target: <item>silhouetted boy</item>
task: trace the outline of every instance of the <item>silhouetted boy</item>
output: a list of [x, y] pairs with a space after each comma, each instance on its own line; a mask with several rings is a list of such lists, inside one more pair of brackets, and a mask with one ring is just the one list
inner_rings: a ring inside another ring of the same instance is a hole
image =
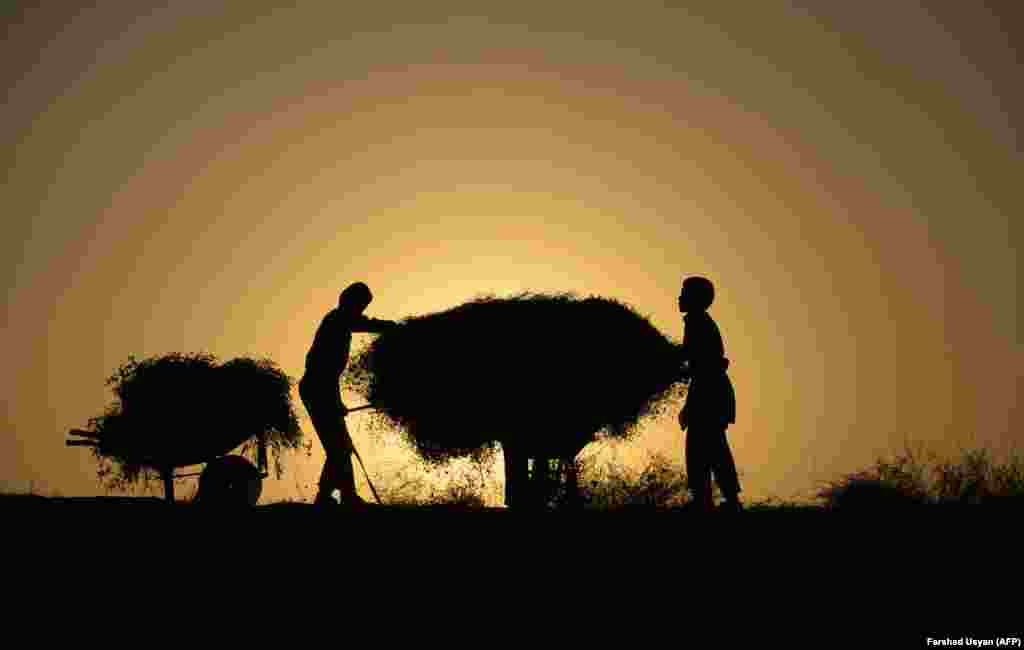
[[370, 332], [379, 333], [398, 325], [394, 322], [368, 318], [362, 314], [372, 300], [372, 295], [366, 283], [358, 282], [351, 285], [340, 294], [338, 307], [330, 311], [321, 322], [306, 358], [305, 372], [299, 383], [299, 394], [325, 451], [326, 459], [321, 475], [315, 502], [319, 504], [333, 503], [332, 494], [334, 489], [339, 489], [341, 504], [356, 505], [363, 503], [356, 493], [352, 457], [353, 445], [345, 423], [346, 408], [340, 398], [340, 378], [348, 362], [353, 332]]
[[682, 430], [687, 431], [685, 444], [686, 468], [691, 493], [697, 508], [708, 510], [712, 509], [711, 479], [712, 471], [726, 502], [723, 507], [732, 510], [742, 509], [739, 497], [740, 487], [733, 457], [726, 438], [726, 430], [729, 424], [735, 422], [735, 396], [733, 387], [727, 373], [728, 364], [720, 331], [707, 311], [714, 299], [714, 287], [706, 278], [693, 276], [684, 280], [678, 302], [680, 312], [685, 314], [684, 319], [683, 359], [685, 371], [690, 381], [685, 405], [680, 413], [679, 422]]

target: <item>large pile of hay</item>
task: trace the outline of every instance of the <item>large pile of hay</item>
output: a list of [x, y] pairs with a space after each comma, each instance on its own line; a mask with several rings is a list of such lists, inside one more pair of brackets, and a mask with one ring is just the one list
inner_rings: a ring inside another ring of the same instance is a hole
[[603, 433], [623, 439], [632, 436], [641, 417], [659, 413], [668, 398], [681, 395], [679, 345], [665, 337], [648, 320], [620, 302], [598, 297], [580, 299], [570, 294], [524, 294], [508, 298], [482, 297], [439, 313], [406, 319], [398, 329], [384, 333], [351, 361], [344, 384], [380, 409], [378, 422], [393, 430], [400, 429], [425, 460], [440, 462], [475, 452], [497, 441], [515, 442], [521, 449], [555, 456], [560, 449], [576, 451]]
[[[280, 452], [299, 447], [302, 434], [290, 397], [291, 380], [269, 360], [238, 358], [219, 365], [211, 354], [182, 355], [176, 353], [140, 361], [131, 359], [107, 380], [118, 399], [102, 416], [91, 419], [89, 424], [97, 442], [95, 453], [98, 458], [116, 461], [121, 465], [121, 474], [110, 481], [120, 488], [136, 480], [143, 468], [178, 467], [206, 462], [262, 435], [275, 458], [277, 473], [281, 474]], [[107, 467], [100, 477], [109, 475], [112, 471]]]

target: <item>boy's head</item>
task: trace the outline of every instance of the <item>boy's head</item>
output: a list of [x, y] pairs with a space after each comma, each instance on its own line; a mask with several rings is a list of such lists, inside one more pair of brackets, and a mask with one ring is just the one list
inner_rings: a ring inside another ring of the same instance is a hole
[[339, 307], [358, 314], [363, 312], [372, 301], [373, 297], [368, 286], [362, 282], [357, 282], [352, 284], [342, 291], [339, 297]]
[[708, 279], [698, 276], [692, 276], [684, 279], [679, 298], [679, 308], [680, 312], [690, 312], [707, 310], [713, 302], [714, 298], [714, 288], [712, 283]]

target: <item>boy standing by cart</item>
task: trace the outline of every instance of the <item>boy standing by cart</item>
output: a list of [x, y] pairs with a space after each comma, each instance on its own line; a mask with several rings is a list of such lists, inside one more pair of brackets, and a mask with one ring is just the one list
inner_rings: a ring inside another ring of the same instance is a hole
[[711, 487], [712, 472], [725, 499], [723, 509], [738, 511], [743, 509], [738, 495], [741, 491], [734, 460], [726, 438], [727, 425], [735, 422], [735, 396], [732, 384], [727, 374], [728, 364], [719, 328], [707, 311], [714, 300], [714, 286], [707, 278], [692, 276], [684, 280], [678, 302], [680, 312], [684, 314], [683, 364], [689, 381], [686, 403], [679, 415], [681, 430], [687, 431], [685, 443], [686, 469], [693, 502], [699, 510], [713, 510]]
[[399, 325], [393, 321], [367, 318], [363, 313], [372, 301], [373, 297], [368, 285], [357, 281], [341, 292], [337, 308], [330, 311], [322, 320], [306, 357], [305, 372], [299, 383], [299, 394], [325, 451], [326, 458], [320, 479], [315, 503], [321, 505], [333, 503], [332, 492], [338, 488], [342, 505], [360, 505], [364, 502], [357, 496], [352, 461], [354, 447], [345, 423], [347, 410], [340, 397], [340, 378], [346, 367], [350, 352], [353, 332], [365, 332], [380, 333]]

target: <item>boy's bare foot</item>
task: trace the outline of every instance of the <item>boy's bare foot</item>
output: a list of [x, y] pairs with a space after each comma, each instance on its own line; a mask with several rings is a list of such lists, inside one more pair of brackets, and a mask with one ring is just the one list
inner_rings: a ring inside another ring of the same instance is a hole
[[369, 504], [357, 495], [342, 495], [339, 501], [339, 505], [346, 508], [356, 510], [365, 509]]
[[726, 500], [718, 506], [717, 510], [727, 512], [742, 512], [744, 509], [742, 503], [738, 500]]

